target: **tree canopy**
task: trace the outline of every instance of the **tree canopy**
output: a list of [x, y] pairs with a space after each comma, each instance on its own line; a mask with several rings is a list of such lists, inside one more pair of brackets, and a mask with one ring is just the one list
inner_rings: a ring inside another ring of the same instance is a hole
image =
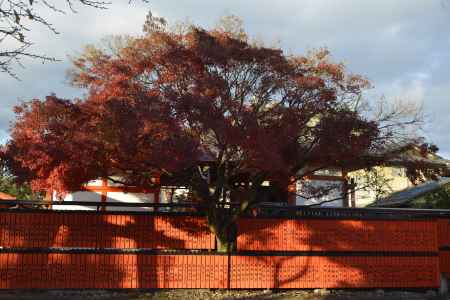
[[[291, 181], [330, 166], [343, 166], [353, 163], [368, 164], [367, 154], [381, 149], [396, 139], [397, 129], [411, 120], [399, 121], [395, 112], [372, 115], [362, 112], [359, 105], [364, 90], [370, 87], [369, 81], [362, 76], [347, 72], [343, 64], [332, 62], [328, 49], [320, 49], [303, 55], [286, 55], [282, 50], [253, 43], [242, 30], [229, 30], [230, 26], [222, 26], [209, 30], [195, 26], [185, 27], [181, 30], [170, 30], [162, 22], [157, 26], [148, 26], [145, 36], [128, 39], [124, 45], [111, 52], [98, 47], [92, 47], [73, 61], [72, 83], [86, 90], [86, 98], [68, 101], [52, 94], [43, 100], [35, 99], [16, 108], [17, 119], [12, 129], [10, 141], [3, 151], [3, 159], [20, 181], [31, 182], [33, 190], [55, 190], [62, 193], [79, 189], [83, 183], [101, 177], [119, 175], [123, 184], [150, 187], [159, 186], [158, 176], [176, 179], [190, 187], [193, 199], [207, 205], [210, 228], [222, 243], [225, 233], [239, 215], [257, 201], [262, 182], [268, 180], [284, 188]], [[223, 204], [229, 194], [239, 191], [239, 208], [225, 208]], [[244, 177], [247, 185], [234, 185]], [[208, 166], [213, 176], [204, 176]]]

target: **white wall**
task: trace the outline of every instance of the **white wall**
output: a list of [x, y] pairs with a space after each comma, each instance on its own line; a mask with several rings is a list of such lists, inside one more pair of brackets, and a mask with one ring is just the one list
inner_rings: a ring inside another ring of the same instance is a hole
[[375, 201], [380, 197], [384, 197], [394, 192], [406, 189], [412, 185], [406, 174], [406, 169], [401, 167], [385, 166], [387, 167], [375, 167], [372, 171], [360, 170], [348, 173], [349, 178], [353, 178], [356, 184], [355, 191], [356, 207], [365, 207]]
[[[107, 192], [107, 198], [106, 202], [109, 203], [155, 203], [155, 197], [153, 193], [135, 193], [113, 192]], [[127, 207], [107, 207], [106, 210], [109, 211], [153, 211], [153, 208], [145, 207], [147, 208]]]
[[[78, 191], [80, 192], [76, 192], [68, 194], [62, 199], [65, 201], [78, 201], [101, 202], [101, 193], [96, 192], [82, 191]], [[70, 205], [54, 205], [53, 204], [52, 209], [61, 210], [95, 210], [98, 208], [93, 206]], [[56, 196], [55, 192], [53, 196], [53, 201], [59, 200]]]
[[[89, 188], [89, 191], [78, 191], [70, 193], [64, 196], [63, 200], [68, 202], [72, 201], [91, 202], [102, 202], [102, 194], [106, 194], [106, 203], [155, 203], [155, 194], [153, 193], [135, 192], [137, 193], [126, 192], [121, 189], [121, 184], [108, 181], [107, 186], [103, 186], [103, 180], [94, 180], [86, 184], [86, 188]], [[71, 205], [53, 205], [52, 209], [63, 210], [97, 210], [97, 206]], [[151, 211], [154, 209], [150, 207], [106, 207], [105, 211]], [[54, 192], [53, 197], [54, 201], [60, 200]], [[108, 191], [107, 188], [113, 188], [113, 191]]]

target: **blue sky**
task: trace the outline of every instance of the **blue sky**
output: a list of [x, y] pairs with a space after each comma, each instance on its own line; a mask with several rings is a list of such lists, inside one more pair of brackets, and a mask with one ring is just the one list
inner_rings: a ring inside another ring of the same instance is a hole
[[329, 48], [335, 61], [343, 61], [351, 72], [362, 74], [370, 79], [374, 87], [367, 96], [372, 97], [385, 96], [390, 102], [398, 99], [423, 104], [426, 122], [423, 134], [427, 139], [439, 146], [441, 155], [450, 158], [450, 0], [398, 0], [394, 1], [380, 0], [342, 0], [338, 1], [326, 0], [248, 0], [244, 1], [232, 0], [225, 1], [201, 0], [152, 0], [146, 3], [135, 0], [130, 4], [125, 0], [114, 0], [109, 10], [97, 10], [78, 7], [78, 14], [51, 14], [49, 19], [61, 33], [56, 36], [42, 26], [34, 26], [30, 38], [35, 41], [32, 51], [54, 56], [61, 62], [43, 64], [39, 61], [25, 61], [25, 68], [15, 68], [22, 81], [17, 81], [0, 72], [0, 136], [3, 142], [7, 139], [9, 125], [13, 118], [12, 107], [20, 101], [43, 97], [53, 92], [59, 96], [69, 98], [81, 95], [83, 91], [70, 87], [66, 80], [66, 70], [70, 66], [68, 55], [77, 55], [86, 44], [99, 42], [102, 37], [114, 34], [140, 34], [147, 10], [151, 9], [154, 14], [165, 17], [171, 23], [187, 19], [201, 26], [212, 27], [222, 15], [235, 14], [242, 18], [250, 35], [270, 43], [278, 43], [288, 53], [302, 54], [311, 49], [325, 46]]

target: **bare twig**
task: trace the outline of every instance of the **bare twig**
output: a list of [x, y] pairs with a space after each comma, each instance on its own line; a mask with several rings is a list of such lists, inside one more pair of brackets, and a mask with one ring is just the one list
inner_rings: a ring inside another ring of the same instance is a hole
[[[26, 51], [33, 44], [28, 36], [31, 30], [29, 24], [38, 24], [42, 25], [55, 34], [59, 34], [55, 27], [48, 20], [44, 14], [51, 12], [62, 14], [66, 14], [67, 7], [73, 13], [77, 12], [74, 6], [76, 3], [80, 5], [98, 9], [107, 9], [111, 2], [99, 0], [66, 0], [62, 1], [46, 0], [37, 1], [33, 0], [0, 0], [0, 71], [18, 79], [17, 75], [13, 70], [13, 65], [23, 66], [22, 62], [24, 58], [38, 59], [51, 62], [58, 60], [54, 58], [41, 53], [34, 53]], [[146, 3], [147, 0], [140, 0]], [[133, 1], [129, 0], [129, 4]]]

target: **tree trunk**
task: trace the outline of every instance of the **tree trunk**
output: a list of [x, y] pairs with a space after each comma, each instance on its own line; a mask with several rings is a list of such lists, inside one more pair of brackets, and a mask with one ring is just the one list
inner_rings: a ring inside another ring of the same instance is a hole
[[231, 249], [231, 244], [226, 233], [218, 234], [216, 232], [216, 248], [217, 252], [222, 253], [228, 253]]
[[209, 220], [209, 227], [211, 232], [215, 235], [216, 243], [216, 251], [222, 253], [226, 253], [229, 251], [230, 247], [229, 238], [227, 232], [227, 228], [221, 223], [214, 222], [213, 220]]
[[218, 222], [218, 220], [209, 218], [209, 227], [211, 231], [215, 236], [216, 240], [216, 251], [222, 253], [226, 253], [231, 251], [235, 249], [236, 231], [236, 224], [233, 222], [230, 223], [228, 219], [227, 221], [222, 220]]

